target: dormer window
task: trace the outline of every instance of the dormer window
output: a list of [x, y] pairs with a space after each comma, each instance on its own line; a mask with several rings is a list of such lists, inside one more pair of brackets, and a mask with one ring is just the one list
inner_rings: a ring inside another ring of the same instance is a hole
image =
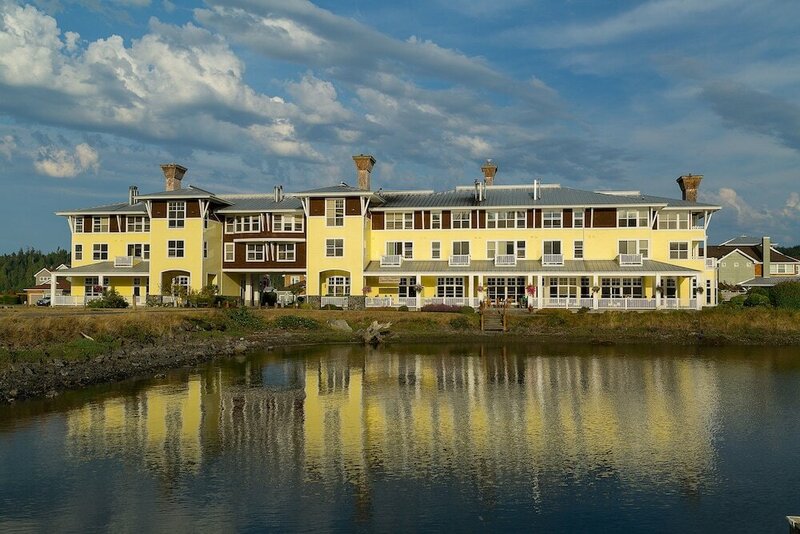
[[168, 228], [183, 228], [185, 225], [186, 209], [186, 205], [185, 201], [169, 201], [167, 208]]

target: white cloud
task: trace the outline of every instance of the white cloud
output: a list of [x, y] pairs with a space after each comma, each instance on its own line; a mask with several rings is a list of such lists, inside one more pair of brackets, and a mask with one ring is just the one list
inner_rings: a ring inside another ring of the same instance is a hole
[[788, 217], [800, 217], [800, 194], [797, 192], [791, 192], [788, 197], [785, 205], [783, 210], [783, 214]]
[[85, 143], [81, 143], [71, 152], [65, 149], [51, 146], [40, 148], [39, 158], [34, 164], [37, 171], [48, 176], [61, 178], [74, 177], [88, 170], [96, 172], [99, 168], [99, 156], [95, 149]]
[[303, 121], [313, 124], [330, 124], [349, 119], [351, 114], [342, 105], [337, 99], [337, 91], [331, 82], [319, 79], [310, 74], [306, 74], [300, 82], [288, 84], [288, 91], [303, 114]]
[[755, 209], [732, 188], [724, 187], [719, 189], [717, 193], [710, 193], [702, 197], [717, 203], [724, 209], [732, 209], [736, 214], [737, 222], [741, 225], [746, 226], [763, 222], [771, 218], [770, 212]]
[[12, 158], [12, 155], [16, 150], [17, 147], [15, 138], [11, 135], [4, 135], [0, 140], [0, 154], [3, 155], [9, 162]]

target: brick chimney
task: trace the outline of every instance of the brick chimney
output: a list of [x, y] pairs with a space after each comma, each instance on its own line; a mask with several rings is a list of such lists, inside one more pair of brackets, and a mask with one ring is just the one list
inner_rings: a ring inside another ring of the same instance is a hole
[[187, 168], [175, 163], [161, 164], [160, 166], [165, 177], [165, 191], [174, 191], [181, 188], [181, 181], [184, 175], [187, 171]]
[[492, 186], [496, 174], [498, 169], [497, 165], [493, 163], [491, 159], [487, 159], [485, 163], [481, 168], [484, 174], [484, 182], [486, 186]]
[[700, 183], [703, 178], [703, 175], [695, 175], [689, 174], [680, 177], [676, 180], [680, 187], [682, 194], [682, 199], [693, 202], [697, 202], [697, 195]]
[[352, 157], [355, 163], [357, 170], [357, 184], [359, 189], [366, 190], [370, 190], [370, 182], [371, 170], [376, 162], [375, 158], [371, 155], [360, 154]]
[[771, 239], [767, 236], [762, 236], [762, 278], [768, 278], [772, 275], [770, 273], [771, 267]]

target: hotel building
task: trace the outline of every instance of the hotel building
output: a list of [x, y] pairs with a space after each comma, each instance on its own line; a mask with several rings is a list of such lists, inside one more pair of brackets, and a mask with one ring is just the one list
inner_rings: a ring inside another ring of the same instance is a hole
[[217, 286], [221, 295], [240, 296], [246, 304], [258, 304], [268, 274], [305, 276], [307, 301], [316, 306], [331, 304], [349, 308], [406, 306], [417, 309], [427, 304], [478, 305], [481, 301], [535, 307], [618, 309], [697, 308], [716, 305], [716, 264], [706, 256], [708, 226], [718, 206], [696, 202], [702, 175], [680, 176], [681, 199], [662, 198], [633, 191], [587, 191], [540, 183], [495, 185], [497, 166], [489, 160], [482, 167], [483, 179], [445, 192], [373, 190], [369, 179], [376, 159], [368, 155], [353, 156], [357, 171], [356, 186], [344, 184], [287, 194], [279, 185], [269, 194], [221, 195], [181, 183], [187, 169], [177, 164], [162, 165], [166, 190], [146, 195], [131, 186], [127, 202], [57, 213], [67, 218], [72, 236], [72, 265], [52, 278], [71, 277], [72, 296], [52, 296], [54, 304], [82, 304], [110, 286], [132, 301], [142, 304], [147, 295], [173, 295], [176, 287], [198, 290], [207, 285]]

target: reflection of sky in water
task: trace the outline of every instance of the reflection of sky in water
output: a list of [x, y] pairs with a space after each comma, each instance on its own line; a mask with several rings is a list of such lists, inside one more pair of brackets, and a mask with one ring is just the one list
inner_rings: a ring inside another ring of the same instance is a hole
[[[796, 487], [781, 490], [774, 474], [779, 458], [795, 457], [799, 446], [778, 431], [781, 413], [795, 413], [800, 404], [795, 394], [800, 378], [795, 367], [770, 366], [771, 359], [645, 356], [635, 349], [580, 348], [554, 355], [535, 347], [516, 346], [364, 349], [347, 345], [300, 350], [211, 365], [194, 372], [175, 372], [166, 383], [147, 383], [78, 394], [0, 411], [10, 427], [0, 434], [0, 451], [8, 460], [0, 472], [8, 483], [0, 492], [0, 528], [77, 529], [88, 526], [118, 529], [307, 529], [346, 530], [354, 523], [366, 529], [471, 528], [483, 524], [504, 528], [605, 525], [609, 530], [713, 527], [715, 515], [739, 527], [760, 512], [734, 506], [737, 496], [745, 503], [759, 502], [758, 485], [796, 503]], [[775, 496], [763, 495], [761, 507], [776, 505]], [[774, 525], [797, 509], [781, 509]], [[793, 464], [782, 474], [797, 481]]]

